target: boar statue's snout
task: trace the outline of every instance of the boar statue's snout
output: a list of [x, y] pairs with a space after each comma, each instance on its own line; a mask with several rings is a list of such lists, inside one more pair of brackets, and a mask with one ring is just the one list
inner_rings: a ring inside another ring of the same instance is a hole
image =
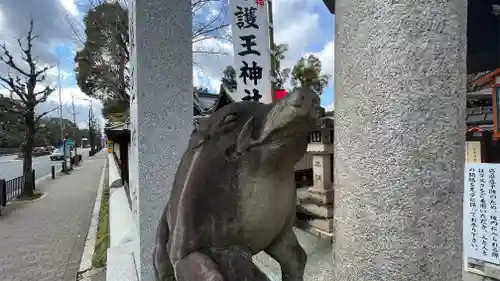
[[290, 100], [290, 104], [296, 107], [307, 108], [320, 105], [320, 99], [318, 95], [313, 91], [309, 89], [308, 89], [301, 88], [293, 90], [290, 94], [289, 98]]
[[320, 100], [319, 96], [316, 92], [311, 89], [305, 88], [296, 88], [291, 92], [288, 100], [288, 104], [295, 108], [299, 114], [308, 115], [314, 118], [320, 118], [324, 116], [324, 111], [320, 104]]

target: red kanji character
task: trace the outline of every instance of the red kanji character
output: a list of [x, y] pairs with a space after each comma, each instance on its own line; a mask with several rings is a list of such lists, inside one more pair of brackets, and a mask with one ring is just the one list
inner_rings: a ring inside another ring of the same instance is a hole
[[256, 0], [256, 4], [259, 6], [263, 7], [265, 3], [263, 2], [266, 0]]

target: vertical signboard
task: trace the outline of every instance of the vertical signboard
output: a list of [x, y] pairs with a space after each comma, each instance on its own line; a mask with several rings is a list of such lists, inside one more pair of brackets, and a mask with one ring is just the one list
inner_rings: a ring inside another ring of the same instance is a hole
[[464, 253], [466, 257], [496, 264], [500, 264], [499, 245], [500, 241], [498, 223], [498, 219], [500, 214], [498, 209], [499, 203], [498, 186], [498, 182], [500, 175], [500, 164], [475, 163], [473, 164], [466, 164], [465, 171], [465, 182], [463, 210], [464, 244]]
[[108, 141], [108, 153], [113, 153], [113, 141], [109, 140]]
[[466, 163], [480, 163], [482, 162], [481, 155], [481, 142], [479, 141], [467, 141], [466, 144]]
[[259, 101], [265, 103], [271, 103], [273, 98], [271, 87], [270, 49], [269, 24], [267, 0], [230, 0], [230, 15], [232, 22], [232, 31], [234, 54], [234, 68], [236, 72], [237, 82], [237, 91], [232, 94], [235, 101], [244, 101], [248, 100]]

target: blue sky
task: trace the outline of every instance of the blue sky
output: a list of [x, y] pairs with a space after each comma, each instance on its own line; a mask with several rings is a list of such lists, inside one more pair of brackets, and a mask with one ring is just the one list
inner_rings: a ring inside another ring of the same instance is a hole
[[74, 49], [64, 44], [56, 44], [53, 51], [61, 60], [60, 68], [69, 76], [64, 76], [61, 82], [63, 88], [77, 88], [76, 81], [74, 70], [72, 71], [75, 66], [73, 59], [74, 57]]
[[[324, 46], [330, 41], [334, 40], [334, 34], [335, 28], [334, 19], [334, 15], [330, 14], [330, 13], [326, 7], [321, 8], [318, 6], [317, 10], [320, 15], [320, 25], [322, 30], [320, 32], [324, 35], [317, 44], [312, 44], [310, 52], [320, 52]], [[334, 103], [334, 92], [333, 81], [330, 81], [329, 87], [327, 87], [324, 91], [321, 97], [321, 104], [325, 106], [329, 105]], [[332, 75], [332, 80], [333, 80], [333, 73]], [[335, 54], [331, 54], [332, 56]]]

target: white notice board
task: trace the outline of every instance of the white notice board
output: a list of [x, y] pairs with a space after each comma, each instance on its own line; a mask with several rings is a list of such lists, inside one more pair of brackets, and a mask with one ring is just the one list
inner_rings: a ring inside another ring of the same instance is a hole
[[465, 177], [463, 213], [464, 223], [463, 222], [464, 234], [463, 240], [465, 258], [472, 258], [496, 264], [500, 264], [499, 249], [500, 238], [499, 236], [500, 232], [498, 224], [500, 199], [498, 185], [500, 182], [500, 164], [480, 163], [472, 163], [465, 166]]

